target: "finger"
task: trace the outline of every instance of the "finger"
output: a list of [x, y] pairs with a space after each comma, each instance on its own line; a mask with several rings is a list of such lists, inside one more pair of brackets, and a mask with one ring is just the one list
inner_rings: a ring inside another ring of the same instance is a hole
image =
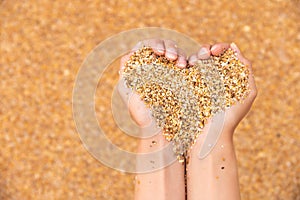
[[130, 58], [133, 53], [130, 53], [126, 55], [121, 58], [120, 63], [120, 67], [119, 74], [121, 77], [123, 70], [124, 72], [125, 64]]
[[118, 82], [117, 84], [117, 88], [118, 92], [121, 97], [123, 101], [126, 105], [127, 106], [129, 105], [128, 101], [130, 96], [134, 93], [133, 92], [130, 88], [129, 89], [126, 85], [125, 81], [123, 77], [121, 77]]
[[150, 40], [145, 40], [138, 42], [132, 50], [131, 52], [134, 52], [144, 47], [151, 47], [155, 53], [159, 55], [163, 55], [165, 53], [165, 49], [163, 40], [159, 39], [148, 39]]
[[131, 93], [128, 100], [129, 110], [131, 115], [135, 121], [140, 127], [144, 127], [150, 124], [152, 120], [150, 111], [145, 104], [141, 99], [139, 95], [135, 93]]
[[200, 49], [197, 54], [198, 59], [207, 59], [211, 56], [210, 45], [206, 44], [204, 45], [203, 45]]
[[138, 42], [131, 50], [131, 53], [136, 51], [142, 48], [144, 44], [145, 43], [142, 43], [146, 41], [142, 41]]
[[180, 68], [185, 68], [187, 65], [187, 61], [185, 52], [181, 49], [177, 49], [178, 53], [177, 65], [176, 63], [176, 65]]
[[166, 52], [165, 51], [164, 41], [160, 39], [152, 39], [150, 40], [149, 41], [149, 45], [153, 50], [156, 54], [161, 55], [162, 55]]
[[218, 56], [224, 53], [230, 46], [228, 43], [220, 43], [216, 44], [211, 47], [211, 51], [212, 55], [217, 56]]
[[242, 54], [240, 50], [235, 43], [231, 43], [230, 46], [231, 49], [236, 53], [239, 60], [244, 64], [250, 66], [251, 64], [251, 62], [245, 58]]
[[163, 55], [165, 52], [165, 50], [164, 41], [160, 39], [152, 39], [144, 41], [144, 45], [145, 44], [144, 46], [147, 46], [151, 47], [155, 53], [159, 55]]
[[257, 90], [254, 78], [253, 70], [252, 69], [252, 65], [250, 61], [243, 56], [240, 50], [235, 43], [231, 43], [230, 46], [231, 49], [237, 54], [237, 58], [244, 64], [248, 67], [250, 73], [249, 74], [249, 84], [251, 91], [250, 95], [252, 95], [255, 99], [256, 93], [257, 95]]
[[141, 100], [139, 95], [133, 92], [133, 90], [127, 87], [125, 82], [124, 78], [120, 78], [118, 82], [117, 87], [118, 92], [121, 97], [121, 98], [126, 105], [128, 107], [132, 117], [136, 121], [139, 126], [144, 125], [148, 125], [151, 120], [152, 120], [150, 110], [148, 109], [147, 108], [143, 101]]
[[197, 62], [198, 58], [197, 59], [197, 54], [192, 54], [189, 58], [188, 63], [190, 64], [188, 65], [193, 65]]
[[175, 42], [171, 40], [165, 40], [164, 42], [165, 50], [165, 54], [166, 58], [170, 59], [171, 60], [176, 60], [178, 56], [177, 47]]

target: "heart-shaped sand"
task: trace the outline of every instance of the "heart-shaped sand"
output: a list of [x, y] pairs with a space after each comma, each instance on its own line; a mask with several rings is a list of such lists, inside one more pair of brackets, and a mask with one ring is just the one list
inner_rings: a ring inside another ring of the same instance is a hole
[[156, 55], [150, 47], [143, 47], [135, 52], [126, 63], [123, 74], [127, 86], [140, 95], [141, 98], [150, 109], [153, 117], [156, 119], [157, 125], [163, 129], [163, 134], [168, 141], [172, 142], [174, 146], [173, 150], [180, 162], [183, 162], [189, 149], [194, 143], [197, 137], [201, 132], [207, 120], [217, 113], [223, 111], [237, 102], [241, 102], [249, 93], [248, 79], [249, 73], [248, 67], [239, 61], [234, 51], [230, 49], [220, 56], [213, 56], [206, 60], [200, 60], [193, 66], [189, 66], [183, 69], [176, 67], [176, 61], [171, 61], [163, 56]]

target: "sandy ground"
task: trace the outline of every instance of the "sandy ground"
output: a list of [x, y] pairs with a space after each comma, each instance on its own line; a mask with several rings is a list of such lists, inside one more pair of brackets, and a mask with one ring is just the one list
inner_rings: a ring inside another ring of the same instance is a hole
[[[77, 73], [84, 59], [95, 46], [106, 38], [114, 34], [137, 27], [158, 26], [175, 30], [188, 35], [201, 43], [236, 42], [247, 58], [252, 61], [259, 93], [252, 110], [236, 130], [235, 141], [238, 157], [242, 199], [269, 200], [300, 200], [300, 137], [299, 132], [300, 122], [300, 65], [298, 61], [300, 53], [300, 2], [296, 0], [275, 0], [255, 1], [245, 0], [165, 1], [152, 0], [148, 2], [140, 0], [128, 1], [48, 1], [44, 0], [10, 1], [2, 1], [0, 9], [1, 31], [0, 64], [0, 199], [133, 199], [134, 175], [118, 172], [103, 165], [95, 159], [85, 150], [76, 131], [72, 113], [72, 90]], [[123, 149], [134, 150], [137, 141], [121, 133], [113, 122], [109, 109], [111, 92], [118, 76], [118, 65], [116, 61], [109, 69], [109, 73], [99, 82], [96, 98], [97, 117], [111, 140]]]

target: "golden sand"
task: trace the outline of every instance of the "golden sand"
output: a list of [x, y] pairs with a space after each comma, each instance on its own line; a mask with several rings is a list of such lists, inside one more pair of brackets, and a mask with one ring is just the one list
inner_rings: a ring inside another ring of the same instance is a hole
[[249, 92], [249, 85], [248, 81], [249, 73], [248, 67], [239, 61], [234, 51], [229, 49], [219, 56], [213, 56], [204, 60], [200, 60], [193, 66], [188, 65], [185, 69], [181, 69], [176, 66], [176, 60], [172, 61], [168, 60], [165, 56], [160, 56], [155, 54], [151, 47], [143, 47], [133, 53], [125, 64], [124, 70], [122, 75], [128, 88], [136, 92], [151, 111], [152, 115], [157, 122], [157, 125], [163, 129], [163, 135], [167, 141], [172, 142], [174, 151], [179, 162], [184, 162], [190, 149], [203, 129], [209, 118], [231, 106], [245, 99]]
[[[163, 4], [160, 0], [144, 1], [61, 1], [37, 0], [16, 1], [2, 0], [0, 8], [0, 23], [1, 27], [0, 42], [0, 145], [0, 199], [99, 199], [107, 200], [133, 199], [134, 183], [134, 175], [121, 173], [102, 165], [87, 152], [81, 143], [75, 128], [72, 113], [72, 91], [77, 72], [90, 51], [100, 42], [112, 35], [122, 31], [138, 27], [157, 26], [173, 29], [188, 35], [201, 43], [235, 42], [247, 58], [253, 62], [253, 67], [258, 90], [258, 96], [251, 111], [238, 127], [234, 137], [239, 167], [240, 181], [242, 200], [275, 200], [279, 199], [290, 200], [298, 200], [300, 195], [300, 122], [300, 81], [300, 67], [299, 63], [300, 47], [299, 20], [300, 22], [299, 0], [276, 0], [254, 1], [247, 0], [179, 1], [166, 0]], [[134, 151], [136, 146], [136, 141], [122, 133], [116, 126], [110, 113], [111, 107], [110, 99], [114, 86], [118, 80], [119, 64], [116, 60], [109, 68], [99, 83], [96, 98], [97, 117], [111, 140], [121, 148]]]

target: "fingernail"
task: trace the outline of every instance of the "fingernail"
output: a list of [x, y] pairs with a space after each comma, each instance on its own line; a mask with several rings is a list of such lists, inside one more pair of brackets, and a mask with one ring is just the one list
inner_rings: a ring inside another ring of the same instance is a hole
[[190, 59], [188, 63], [190, 64], [188, 65], [194, 65], [197, 61], [197, 59], [192, 59], [191, 60]]
[[213, 47], [212, 45], [211, 51], [215, 51], [217, 47], [214, 45]]
[[208, 52], [206, 48], [202, 47], [199, 51], [198, 54], [199, 56], [204, 55], [206, 55]]
[[196, 62], [197, 60], [197, 58], [196, 57], [192, 57], [188, 60], [191, 62]]
[[181, 62], [180, 61], [177, 65], [182, 68], [184, 68], [186, 65], [186, 63]]
[[167, 49], [166, 52], [166, 57], [170, 59], [176, 59], [177, 57], [177, 52], [173, 49]]
[[156, 50], [160, 53], [164, 53], [164, 49], [163, 48], [159, 48]]
[[177, 64], [178, 67], [181, 68], [185, 68], [185, 65], [181, 64]]

